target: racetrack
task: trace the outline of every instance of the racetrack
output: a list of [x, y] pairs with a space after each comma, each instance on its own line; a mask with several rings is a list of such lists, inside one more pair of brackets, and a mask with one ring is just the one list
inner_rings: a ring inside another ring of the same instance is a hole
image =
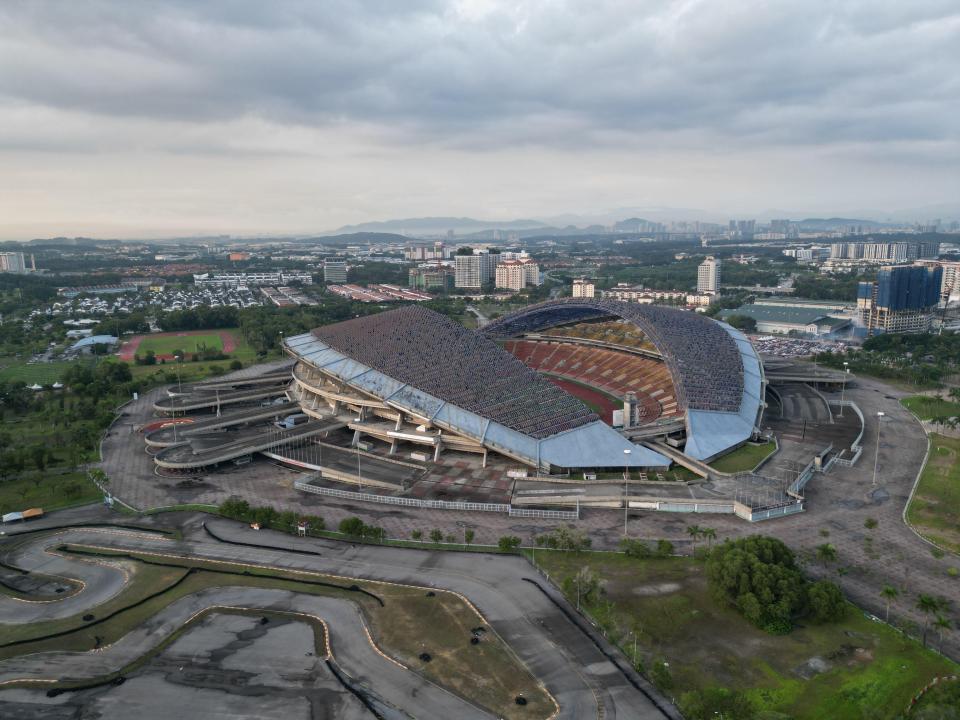
[[[630, 676], [613, 664], [592, 639], [562, 611], [563, 600], [547, 587], [546, 593], [527, 581], [533, 571], [520, 557], [448, 553], [353, 545], [342, 542], [296, 538], [266, 531], [257, 533], [230, 521], [211, 519], [210, 526], [223, 539], [275, 546], [266, 548], [233, 545], [208, 536], [195, 518], [186, 523], [183, 541], [160, 539], [155, 535], [132, 532], [97, 533], [95, 544], [120, 550], [154, 553], [159, 557], [206, 559], [291, 570], [305, 570], [352, 578], [434, 587], [454, 591], [466, 597], [561, 706], [557, 718], [609, 717], [632, 718], [676, 717], [670, 707], [665, 715], [644, 693], [651, 690], [638, 676]], [[358, 623], [355, 605], [347, 600], [252, 588], [222, 587], [181, 598], [106, 650], [89, 653], [47, 653], [0, 663], [0, 679], [82, 677], [109, 671], [180, 627], [190, 615], [217, 604], [314, 613], [329, 622], [334, 654], [349, 674], [396, 706], [423, 718], [488, 717], [462, 700], [380, 656]], [[51, 545], [50, 539], [38, 534], [18, 556], [19, 561], [49, 563], [42, 549]], [[70, 614], [95, 607], [103, 598], [85, 590], [73, 596]], [[56, 536], [55, 543], [92, 542], [89, 530], [73, 529]], [[32, 618], [63, 616], [56, 603], [46, 603], [29, 612]], [[0, 622], [12, 622], [20, 609], [14, 604], [0, 606]], [[301, 554], [295, 550], [308, 550], [315, 554]], [[645, 691], [633, 684], [640, 681]], [[0, 692], [0, 709], [5, 696]]]

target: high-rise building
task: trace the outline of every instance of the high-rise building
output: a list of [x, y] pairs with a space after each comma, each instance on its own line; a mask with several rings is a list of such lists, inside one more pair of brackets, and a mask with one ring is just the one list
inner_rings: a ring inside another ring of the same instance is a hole
[[942, 268], [942, 279], [940, 289], [940, 301], [944, 306], [952, 297], [957, 298], [960, 293], [960, 262], [954, 261], [932, 260], [919, 260], [914, 264], [929, 267], [938, 267]]
[[715, 293], [719, 292], [720, 284], [720, 273], [721, 261], [713, 256], [707, 256], [705, 260], [698, 266], [697, 287], [697, 293]]
[[26, 273], [27, 269], [24, 258], [24, 253], [20, 252], [0, 252], [0, 272], [13, 273]]
[[328, 283], [339, 284], [347, 283], [347, 263], [343, 260], [336, 260], [328, 259], [324, 261], [324, 281]]
[[455, 266], [455, 287], [467, 289], [479, 289], [494, 279], [496, 262], [500, 255], [483, 252], [473, 252], [473, 254], [458, 254], [454, 256]]
[[495, 281], [496, 287], [518, 291], [529, 285], [540, 285], [539, 266], [534, 260], [527, 259], [512, 259], [501, 262], [496, 266], [495, 275]]
[[578, 297], [591, 298], [595, 297], [595, 284], [590, 280], [583, 278], [574, 279], [573, 283], [572, 296], [576, 298]]
[[454, 286], [455, 272], [452, 267], [441, 265], [425, 265], [409, 269], [409, 285], [413, 288], [423, 290], [437, 289], [444, 290], [451, 290]]
[[880, 332], [899, 333], [920, 333], [929, 331], [934, 311], [940, 299], [943, 274], [943, 268], [936, 266], [916, 265], [882, 266], [875, 282], [859, 282], [857, 303], [860, 316], [870, 335]]

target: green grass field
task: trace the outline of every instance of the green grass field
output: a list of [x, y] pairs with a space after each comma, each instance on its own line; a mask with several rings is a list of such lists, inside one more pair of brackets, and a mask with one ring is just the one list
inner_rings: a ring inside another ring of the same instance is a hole
[[756, 445], [747, 443], [736, 450], [710, 463], [711, 467], [721, 472], [728, 473], [742, 472], [753, 470], [759, 462], [771, 454], [776, 450], [776, 446], [773, 442]]
[[935, 417], [955, 417], [960, 416], [960, 403], [946, 400], [931, 396], [914, 396], [902, 399], [902, 404], [923, 420], [930, 420]]
[[[83, 472], [59, 474], [55, 469], [40, 474], [39, 483], [34, 477], [28, 477], [0, 482], [0, 514], [35, 507], [40, 507], [47, 511], [63, 507], [95, 502], [102, 498], [102, 494]], [[28, 474], [36, 477], [36, 471]]]
[[173, 335], [155, 336], [149, 336], [143, 339], [137, 349], [137, 353], [142, 357], [149, 351], [153, 351], [157, 355], [170, 355], [179, 350], [189, 353], [195, 352], [204, 347], [209, 350], [223, 350], [223, 343], [217, 331], [203, 334], [178, 336]]
[[960, 554], [960, 524], [957, 519], [960, 501], [960, 440], [934, 434], [930, 436], [931, 445], [930, 454], [915, 494], [908, 508], [908, 519], [919, 531], [942, 546]]
[[[672, 684], [667, 694], [680, 699], [684, 693], [716, 686], [746, 692], [762, 717], [802, 720], [850, 720], [895, 718], [903, 712], [913, 694], [935, 676], [956, 673], [958, 667], [883, 624], [872, 621], [851, 605], [844, 621], [825, 625], [806, 624], [783, 636], [768, 635], [747, 622], [738, 612], [711, 599], [701, 561], [686, 558], [638, 560], [614, 553], [570, 553], [537, 550], [536, 559], [559, 587], [586, 566], [600, 578], [604, 593], [588, 605], [590, 613], [629, 657], [633, 651], [633, 631], [637, 638], [638, 659], [649, 669], [658, 662], [668, 661]], [[568, 582], [565, 591], [575, 605], [576, 589]]]
[[66, 362], [37, 363], [31, 364], [13, 359], [0, 359], [0, 381], [21, 381], [29, 385], [36, 383], [43, 385], [52, 384], [60, 379], [67, 368], [71, 367], [72, 363]]

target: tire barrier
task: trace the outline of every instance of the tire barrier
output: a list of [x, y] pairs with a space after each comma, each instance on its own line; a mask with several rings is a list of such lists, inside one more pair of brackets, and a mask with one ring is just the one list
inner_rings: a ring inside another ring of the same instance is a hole
[[217, 534], [207, 526], [204, 520], [202, 527], [208, 535], [219, 542], [238, 546], [249, 547], [260, 549], [265, 549], [321, 557], [322, 553], [310, 550], [293, 548], [264, 544], [225, 539]]
[[[122, 613], [139, 606], [174, 589], [183, 582], [194, 572], [197, 568], [188, 568], [183, 576], [164, 588], [145, 597], [138, 601], [116, 610], [103, 617], [87, 622], [82, 626], [49, 634], [0, 644], [0, 648], [8, 648], [66, 636], [103, 623]], [[86, 553], [90, 555], [95, 555], [95, 553]]]
[[592, 629], [586, 626], [582, 618], [572, 612], [545, 590], [541, 584], [535, 580], [528, 578], [521, 578], [526, 582], [532, 584], [580, 630], [583, 634], [587, 636], [600, 653], [611, 662], [629, 683], [646, 697], [660, 712], [664, 718], [682, 720], [682, 716], [677, 712], [671, 712], [669, 708], [664, 706], [660, 699], [635, 679], [630, 671], [624, 667], [619, 658], [605, 648]]

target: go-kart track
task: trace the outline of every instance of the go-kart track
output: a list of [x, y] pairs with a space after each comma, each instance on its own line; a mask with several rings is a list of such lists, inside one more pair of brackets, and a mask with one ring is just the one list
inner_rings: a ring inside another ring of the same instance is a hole
[[[166, 719], [172, 714], [209, 717], [312, 718], [319, 688], [323, 689], [322, 718], [491, 718], [492, 713], [424, 678], [377, 647], [358, 604], [340, 597], [325, 597], [288, 590], [229, 586], [222, 585], [177, 598], [110, 645], [94, 650], [37, 652], [0, 661], [0, 716], [22, 718], [100, 716]], [[28, 579], [33, 572], [73, 579], [75, 590], [62, 599], [0, 596], [0, 622], [10, 626], [88, 615], [93, 623], [103, 604], [117, 597], [131, 577], [133, 563], [121, 560], [86, 560], [58, 548], [68, 544], [101, 552], [122, 551], [160, 560], [214, 561], [264, 572], [298, 571], [306, 575], [321, 573], [327, 582], [379, 581], [461, 594], [476, 610], [479, 622], [496, 632], [553, 699], [542, 715], [546, 718], [680, 718], [678, 712], [609, 647], [522, 558], [479, 554], [432, 553], [288, 536], [267, 531], [256, 533], [231, 521], [185, 516], [177, 519], [184, 538], [178, 541], [159, 527], [83, 527], [110, 517], [104, 510], [86, 508], [13, 530], [0, 546], [0, 556], [8, 569], [20, 568]], [[321, 621], [326, 629], [326, 655], [312, 656], [303, 627], [259, 623], [224, 614], [243, 610], [286, 614], [287, 622]], [[127, 672], [124, 680], [60, 694], [47, 692], [62, 682], [83, 683], [114, 673], [152, 652], [188, 623], [191, 628], [147, 662]], [[254, 641], [259, 652], [241, 652]], [[73, 528], [53, 524], [73, 521]]]
[[172, 419], [158, 423], [159, 427], [144, 430], [144, 442], [151, 447], [165, 447], [186, 442], [189, 437], [216, 430], [284, 416], [299, 411], [298, 403], [288, 401], [257, 407], [251, 410], [241, 411], [208, 420], [180, 419]]
[[190, 395], [174, 396], [159, 399], [154, 405], [154, 411], [170, 415], [202, 410], [217, 409], [226, 406], [247, 403], [285, 396], [286, 387], [282, 385], [272, 386], [262, 388], [223, 392], [198, 392], [194, 390]]

